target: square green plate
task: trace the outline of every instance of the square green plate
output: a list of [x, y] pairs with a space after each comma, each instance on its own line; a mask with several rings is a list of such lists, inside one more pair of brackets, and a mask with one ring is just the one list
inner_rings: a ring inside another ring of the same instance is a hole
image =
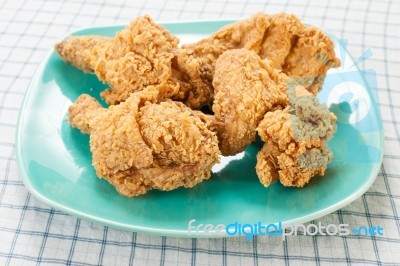
[[[281, 222], [285, 225], [306, 222], [337, 210], [361, 196], [371, 185], [377, 176], [382, 160], [383, 135], [381, 122], [374, 91], [365, 77], [368, 72], [358, 70], [344, 46], [332, 36], [336, 45], [336, 52], [342, 58], [342, 67], [328, 72], [323, 92], [318, 96], [338, 117], [338, 130], [330, 144], [335, 156], [323, 177], [316, 177], [303, 189], [288, 188], [276, 183], [267, 188], [261, 185], [255, 172], [256, 154], [263, 144], [259, 141], [251, 145], [242, 153], [236, 156], [222, 158], [222, 162], [214, 167], [212, 178], [191, 189], [178, 189], [170, 192], [152, 191], [142, 197], [130, 198], [121, 197], [108, 182], [97, 177], [91, 163], [91, 154], [89, 148], [89, 137], [70, 127], [65, 118], [69, 106], [81, 93], [88, 93], [99, 99], [99, 92], [107, 86], [100, 83], [94, 75], [86, 74], [63, 62], [53, 50], [43, 61], [28, 88], [20, 113], [17, 132], [17, 158], [21, 177], [28, 190], [38, 199], [55, 208], [90, 221], [125, 230], [162, 235], [188, 237], [188, 221], [196, 218], [196, 223], [227, 224], [234, 222], [255, 224], [259, 221], [265, 224]], [[196, 41], [233, 21], [204, 21], [194, 22], [163, 23], [167, 28], [185, 43]], [[84, 35], [93, 34], [111, 36], [123, 26], [103, 26], [76, 30], [72, 35]]]

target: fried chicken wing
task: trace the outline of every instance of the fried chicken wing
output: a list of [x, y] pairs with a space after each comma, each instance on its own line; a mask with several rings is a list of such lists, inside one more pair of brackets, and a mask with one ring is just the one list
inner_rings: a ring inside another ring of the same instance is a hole
[[104, 178], [117, 189], [120, 194], [130, 197], [146, 193], [149, 189], [172, 190], [181, 186], [192, 187], [198, 183], [210, 177], [210, 171], [212, 166], [219, 161], [220, 152], [216, 135], [208, 129], [207, 125], [209, 118], [197, 111], [192, 110], [182, 103], [167, 100], [160, 102], [166, 89], [154, 86], [150, 86], [141, 92], [133, 93], [125, 102], [111, 106], [107, 109], [101, 107], [97, 101], [88, 95], [81, 95], [69, 109], [69, 120], [71, 125], [90, 135], [90, 146], [93, 156], [92, 161], [97, 175]]
[[257, 161], [256, 170], [260, 180], [264, 186], [268, 186], [274, 181], [278, 179], [285, 186], [303, 187], [314, 175], [323, 175], [328, 164], [332, 158], [332, 154], [326, 143], [332, 136], [336, 129], [335, 123], [336, 119], [335, 115], [329, 112], [328, 108], [324, 105], [319, 103], [316, 98], [302, 87], [299, 86], [295, 89], [289, 89], [289, 106], [284, 109], [266, 113], [263, 119], [259, 124], [257, 130], [261, 138], [265, 142], [264, 146], [257, 156]]
[[212, 108], [218, 125], [217, 130], [220, 143], [220, 148], [223, 155], [233, 155], [244, 150], [246, 146], [255, 140], [256, 132], [256, 128], [266, 112], [278, 106], [287, 106], [287, 100], [286, 87], [285, 80], [286, 76], [270, 66], [268, 62], [262, 61], [258, 55], [253, 51], [245, 49], [233, 49], [225, 52], [219, 57], [216, 63], [216, 68], [213, 83], [215, 90], [215, 96]]

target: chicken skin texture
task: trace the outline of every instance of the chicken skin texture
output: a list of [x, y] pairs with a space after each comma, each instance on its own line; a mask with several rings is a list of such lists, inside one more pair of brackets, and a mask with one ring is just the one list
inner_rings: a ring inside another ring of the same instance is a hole
[[297, 79], [299, 84], [303, 85], [314, 94], [317, 94], [320, 90], [327, 71], [332, 67], [337, 67], [341, 64], [335, 56], [333, 43], [323, 32], [316, 28], [303, 25], [299, 19], [293, 15], [282, 13], [274, 15], [269, 15], [262, 13], [258, 13], [252, 17], [226, 26], [211, 35], [212, 36], [195, 43], [182, 46], [185, 50], [185, 56], [191, 60], [197, 60], [197, 64], [203, 65], [191, 70], [191, 72], [207, 69], [210, 74], [203, 77], [204, 84], [209, 84], [209, 76], [213, 76], [215, 69], [215, 64], [220, 55], [228, 50], [243, 48], [254, 51], [263, 59], [268, 59], [272, 67], [279, 69], [290, 77]]
[[108, 104], [117, 104], [123, 101], [129, 97], [130, 93], [142, 90], [146, 86], [159, 84], [168, 80], [172, 80], [171, 73], [171, 60], [173, 56], [172, 50], [176, 48], [179, 42], [177, 38], [169, 33], [166, 29], [154, 23], [152, 19], [146, 16], [137, 18], [127, 27], [116, 34], [114, 38], [110, 38], [98, 36], [73, 36], [68, 38], [56, 45], [56, 51], [65, 61], [86, 72], [94, 72], [100, 80], [108, 84], [112, 88], [102, 92], [101, 96], [105, 99]]
[[[95, 73], [100, 80], [109, 85], [111, 89], [105, 90], [101, 95], [108, 104], [117, 104], [127, 99], [132, 92], [140, 91], [149, 85], [157, 85], [163, 83], [176, 83], [181, 87], [176, 95], [165, 95], [167, 97], [184, 102], [193, 109], [198, 109], [209, 102], [213, 95], [210, 87], [204, 85], [202, 79], [205, 75], [202, 70], [198, 60], [188, 60], [183, 56], [184, 52], [178, 49], [179, 40], [163, 27], [156, 24], [148, 15], [132, 21], [130, 25], [116, 34], [114, 38], [99, 36], [71, 36], [54, 46], [57, 52], [63, 60], [87, 73]], [[178, 70], [178, 54], [183, 55], [179, 57], [179, 66], [181, 70]], [[198, 68], [200, 71], [191, 71]]]
[[291, 48], [290, 54], [289, 52], [282, 67], [283, 72], [294, 80], [297, 80], [297, 83], [307, 88], [312, 94], [316, 95], [322, 88], [325, 76], [327, 72], [330, 68], [335, 68], [340, 66], [340, 60], [335, 57], [334, 49], [334, 45], [328, 36], [318, 29], [311, 27], [305, 27], [295, 43]]
[[332, 157], [332, 153], [326, 143], [332, 136], [336, 129], [335, 123], [336, 119], [335, 115], [329, 111], [325, 105], [319, 103], [316, 98], [302, 87], [293, 89], [289, 89], [289, 106], [284, 109], [266, 113], [263, 119], [259, 124], [257, 130], [261, 138], [265, 143], [262, 149], [257, 155], [257, 160], [256, 171], [262, 184], [268, 186], [277, 179], [285, 186], [303, 187], [306, 184], [316, 175], [323, 175]]
[[182, 186], [191, 187], [210, 177], [210, 171], [212, 166], [219, 161], [218, 141], [215, 133], [209, 130], [207, 125], [210, 120], [207, 116], [198, 111], [193, 111], [182, 103], [169, 100], [159, 102], [165, 89], [154, 86], [150, 86], [141, 92], [133, 93], [125, 102], [111, 106], [107, 109], [102, 107], [95, 99], [85, 94], [81, 95], [69, 109], [69, 123], [83, 132], [90, 135], [90, 148], [93, 156], [92, 163], [96, 171], [97, 176], [105, 178], [121, 194], [128, 197], [138, 196], [152, 189], [168, 191]]
[[270, 111], [274, 108], [279, 108], [287, 106], [286, 80], [286, 76], [279, 71], [271, 67], [269, 63], [262, 61], [258, 55], [253, 51], [245, 49], [233, 49], [225, 52], [218, 58], [213, 82], [215, 95], [214, 102], [212, 107], [217, 125], [217, 130], [221, 151], [223, 155], [234, 155], [244, 150], [244, 148], [255, 140], [257, 126], [264, 116], [266, 112]]

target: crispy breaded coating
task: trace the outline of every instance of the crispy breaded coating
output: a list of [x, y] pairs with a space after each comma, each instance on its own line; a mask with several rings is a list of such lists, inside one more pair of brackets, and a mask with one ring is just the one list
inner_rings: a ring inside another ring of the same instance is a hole
[[[201, 58], [205, 60], [204, 62], [213, 66], [220, 55], [228, 50], [235, 49], [245, 48], [259, 53], [263, 46], [263, 42], [268, 38], [268, 32], [271, 26], [271, 16], [263, 13], [258, 13], [250, 18], [225, 26], [207, 38], [203, 39], [196, 43], [185, 45], [182, 47], [186, 49], [188, 54], [192, 55], [196, 58]], [[286, 17], [291, 16], [283, 13], [279, 15]], [[273, 57], [268, 59], [273, 61]]]
[[233, 155], [244, 150], [246, 146], [255, 140], [256, 132], [256, 128], [266, 112], [271, 110], [277, 106], [287, 106], [286, 82], [285, 84], [286, 76], [270, 66], [268, 62], [262, 61], [258, 55], [253, 51], [245, 49], [233, 49], [225, 52], [219, 57], [216, 63], [216, 67], [213, 84], [215, 89], [215, 96], [212, 108], [216, 120], [220, 126], [217, 130], [220, 144], [220, 148], [223, 155]]
[[335, 115], [329, 112], [328, 108], [318, 102], [316, 98], [301, 87], [297, 87], [289, 92], [289, 106], [283, 110], [278, 110], [266, 113], [263, 119], [259, 124], [257, 130], [261, 138], [265, 142], [264, 146], [257, 156], [257, 163], [256, 170], [260, 180], [264, 186], [268, 186], [274, 181], [278, 179], [285, 186], [289, 186], [302, 187], [309, 182], [312, 177], [316, 175], [323, 175], [327, 166], [333, 156], [326, 143], [332, 136], [336, 129], [335, 123], [336, 119]]
[[[268, 15], [263, 13], [259, 13], [248, 19], [242, 20], [222, 28], [211, 36], [196, 43], [182, 46], [186, 51], [186, 55], [192, 60], [196, 60], [213, 74], [215, 69], [215, 62], [221, 54], [228, 50], [242, 48], [254, 51], [263, 59], [268, 59], [273, 67], [280, 69], [290, 77], [299, 78], [298, 72], [301, 76], [312, 77], [305, 80], [298, 80], [314, 94], [319, 92], [325, 75], [329, 68], [339, 66], [339, 60], [335, 57], [333, 43], [323, 32], [318, 29], [303, 25], [299, 19], [293, 15], [282, 13], [274, 15]], [[198, 71], [199, 67], [190, 70], [191, 72]], [[207, 80], [203, 79], [205, 84], [208, 84]], [[309, 45], [316, 45], [313, 49]]]
[[109, 38], [97, 36], [72, 36], [57, 44], [55, 48], [59, 55], [67, 62], [87, 72], [94, 72], [100, 80], [108, 84], [112, 88], [105, 91], [101, 94], [108, 104], [116, 104], [123, 101], [129, 97], [130, 93], [140, 91], [145, 87], [149, 85], [156, 85], [165, 82], [177, 83], [177, 80], [172, 77], [171, 65], [171, 61], [173, 57], [173, 50], [176, 49], [179, 41], [164, 28], [158, 25], [148, 16], [139, 17], [124, 29], [116, 34], [114, 38]]
[[295, 80], [298, 80], [298, 83], [306, 87], [309, 91], [315, 95], [321, 90], [326, 73], [331, 68], [335, 68], [340, 66], [340, 61], [335, 56], [334, 49], [334, 45], [328, 36], [318, 29], [311, 27], [305, 27], [295, 43], [292, 47], [291, 51], [286, 58], [282, 69], [287, 75]]
[[[186, 57], [184, 50], [177, 49], [178, 39], [161, 26], [157, 25], [150, 17], [144, 16], [136, 19], [127, 27], [121, 31], [113, 38], [98, 36], [75, 36], [69, 37], [54, 47], [63, 60], [88, 73], [95, 73], [100, 80], [108, 84], [111, 88], [102, 92], [101, 96], [105, 99], [108, 104], [117, 104], [127, 99], [132, 92], [140, 91], [148, 85], [155, 85], [163, 83], [174, 83], [179, 84], [180, 88], [176, 95], [166, 95], [166, 97], [181, 101], [193, 109], [200, 109], [204, 104], [209, 104], [213, 96], [211, 84], [212, 80], [210, 73], [199, 60]], [[207, 84], [203, 82], [208, 79]]]
[[185, 49], [179, 49], [175, 51], [175, 56], [172, 61], [173, 76], [181, 83], [180, 95], [175, 96], [175, 99], [182, 101], [191, 108], [196, 109], [200, 109], [202, 106], [207, 105], [211, 106], [213, 97], [213, 89], [212, 84], [213, 74], [207, 63], [205, 65], [202, 58], [196, 58], [191, 55], [189, 55]]
[[57, 52], [63, 60], [77, 68], [82, 70], [86, 73], [94, 73], [96, 64], [100, 56], [105, 56], [96, 48], [101, 46], [111, 45], [113, 40], [107, 37], [93, 35], [95, 36], [72, 36], [67, 38], [62, 42], [55, 45], [55, 48]]
[[260, 47], [257, 52], [262, 59], [267, 59], [271, 61], [271, 65], [277, 69], [281, 69], [286, 57], [288, 56], [291, 51], [293, 44], [301, 33], [305, 26], [301, 22], [296, 16], [288, 14], [281, 13], [269, 17], [270, 22], [270, 26], [265, 33], [264, 38]]
[[182, 103], [170, 101], [159, 102], [165, 88], [147, 87], [144, 91], [131, 94], [125, 102], [112, 106], [107, 109], [101, 107], [94, 99], [87, 95], [81, 95], [69, 110], [69, 120], [71, 125], [90, 135], [90, 146], [93, 157], [93, 165], [98, 176], [104, 178], [115, 187], [120, 194], [130, 197], [145, 194], [149, 189], [172, 190], [181, 186], [192, 187], [198, 183], [210, 177], [210, 171], [212, 166], [219, 161], [220, 152], [216, 135], [207, 128], [208, 119], [204, 114], [192, 110]]

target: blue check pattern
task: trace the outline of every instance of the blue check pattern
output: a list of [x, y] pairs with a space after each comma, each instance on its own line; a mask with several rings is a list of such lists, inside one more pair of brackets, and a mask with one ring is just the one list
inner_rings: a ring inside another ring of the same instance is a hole
[[[254, 1], [197, 0], [193, 1], [172, 0], [162, 1], [117, 1], [73, 0], [69, 1], [41, 0], [0, 0], [0, 240], [0, 265], [184, 265], [273, 265], [277, 264], [310, 265], [363, 264], [378, 265], [400, 265], [400, 119], [400, 2], [387, 0], [375, 1], [331, 1], [319, 0], [297, 1], [293, 0], [271, 1], [260, 0]], [[18, 175], [15, 153], [15, 134], [17, 117], [24, 94], [35, 70], [50, 48], [68, 32], [78, 27], [114, 23], [125, 24], [138, 15], [148, 14], [159, 21], [228, 18], [246, 17], [260, 11], [272, 13], [283, 11], [294, 13], [309, 23], [327, 28], [340, 38], [348, 40], [350, 53], [357, 59], [369, 48], [374, 55], [360, 64], [363, 69], [376, 70], [380, 108], [383, 122], [385, 143], [383, 164], [375, 183], [363, 196], [347, 206], [312, 223], [347, 223], [351, 227], [378, 225], [384, 227], [385, 236], [304, 236], [288, 237], [285, 242], [278, 238], [255, 237], [251, 242], [240, 237], [219, 239], [187, 239], [153, 236], [116, 230], [75, 218], [42, 204], [28, 193]]]

